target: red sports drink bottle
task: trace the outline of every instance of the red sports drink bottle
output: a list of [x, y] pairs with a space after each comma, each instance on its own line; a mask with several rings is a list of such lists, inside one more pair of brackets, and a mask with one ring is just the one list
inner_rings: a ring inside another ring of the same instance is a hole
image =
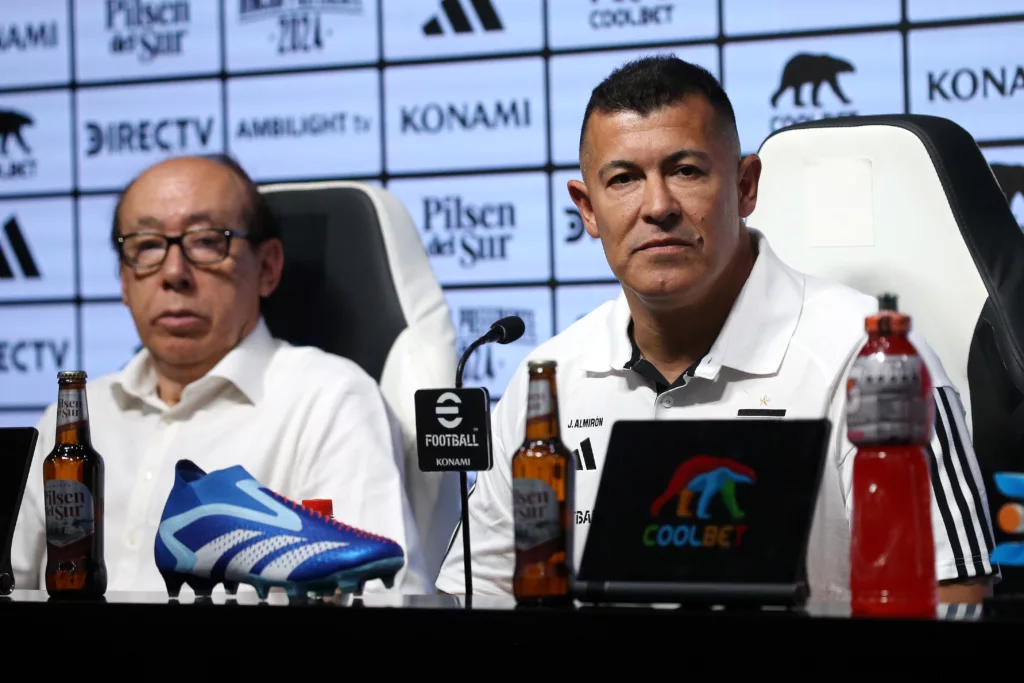
[[865, 319], [868, 338], [851, 369], [847, 385], [847, 437], [857, 448], [853, 469], [850, 568], [851, 609], [855, 616], [890, 616], [935, 618], [938, 605], [931, 512], [931, 489], [929, 465], [925, 449], [930, 437], [934, 414], [931, 379], [925, 363], [907, 337], [911, 327], [910, 317], [898, 312], [896, 295], [886, 293], [879, 297], [880, 312]]

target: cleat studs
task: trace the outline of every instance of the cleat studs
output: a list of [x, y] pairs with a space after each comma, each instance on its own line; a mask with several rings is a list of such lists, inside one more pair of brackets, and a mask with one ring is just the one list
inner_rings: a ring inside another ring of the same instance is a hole
[[179, 596], [181, 587], [185, 582], [185, 576], [176, 572], [166, 572], [160, 571], [162, 577], [163, 577], [168, 595], [171, 600], [177, 601]]
[[210, 579], [196, 576], [188, 576], [186, 582], [193, 590], [197, 598], [207, 598], [212, 596], [213, 589], [217, 582]]
[[251, 584], [254, 588], [260, 600], [265, 601], [269, 594], [269, 587], [262, 583], [254, 583]]
[[226, 580], [222, 582], [226, 593], [230, 596], [235, 596], [238, 590], [239, 582], [235, 581], [226, 581]]

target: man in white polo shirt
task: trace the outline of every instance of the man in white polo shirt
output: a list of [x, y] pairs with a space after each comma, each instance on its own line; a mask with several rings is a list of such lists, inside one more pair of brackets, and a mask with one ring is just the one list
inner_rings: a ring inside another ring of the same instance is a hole
[[[260, 314], [260, 300], [275, 290], [283, 269], [283, 248], [275, 222], [260, 193], [243, 169], [227, 158], [180, 157], [157, 163], [128, 185], [115, 210], [111, 240], [119, 256], [122, 293], [144, 347], [120, 372], [89, 379], [87, 394], [92, 441], [105, 462], [105, 552], [109, 591], [165, 591], [154, 557], [155, 537], [180, 459], [189, 459], [207, 472], [240, 465], [266, 487], [292, 500], [330, 498], [337, 520], [395, 540], [405, 550], [406, 564], [397, 577], [397, 590], [412, 593], [434, 592], [403, 485], [401, 434], [375, 381], [354, 362], [312, 347], [296, 347], [273, 337]], [[52, 403], [37, 424], [40, 436], [16, 529], [12, 559], [18, 588], [43, 588], [46, 555], [41, 463], [54, 445], [56, 408]], [[246, 552], [260, 562], [289, 549], [287, 544], [269, 545], [254, 537], [236, 539], [229, 552]], [[384, 590], [382, 581], [367, 582], [366, 591]]]
[[[532, 352], [528, 358], [556, 360], [562, 436], [577, 461], [574, 561], [581, 559], [612, 424], [617, 420], [735, 418], [748, 410], [771, 410], [788, 418], [830, 417], [834, 426], [833, 444], [822, 482], [808, 554], [808, 580], [815, 597], [848, 598], [849, 511], [854, 447], [845, 439], [845, 375], [864, 338], [864, 319], [879, 308], [875, 299], [844, 286], [798, 273], [779, 261], [764, 236], [746, 228], [743, 219], [755, 209], [761, 165], [757, 155], [742, 157], [731, 103], [715, 78], [705, 70], [672, 57], [654, 57], [624, 65], [594, 90], [584, 117], [579, 156], [583, 182], [571, 181], [568, 188], [591, 236], [600, 238], [610, 267], [623, 286], [623, 292]], [[929, 365], [935, 387], [936, 425], [931, 444], [934, 530], [940, 602], [977, 602], [989, 594], [993, 568], [988, 560], [993, 544], [985, 491], [973, 453], [960, 400], [933, 351], [916, 335], [913, 340]], [[527, 373], [523, 361], [493, 416], [494, 468], [480, 474], [470, 497], [473, 587], [478, 594], [511, 594], [514, 556], [510, 458], [524, 439]], [[464, 592], [461, 528], [454, 537], [437, 583], [438, 590], [455, 595]]]

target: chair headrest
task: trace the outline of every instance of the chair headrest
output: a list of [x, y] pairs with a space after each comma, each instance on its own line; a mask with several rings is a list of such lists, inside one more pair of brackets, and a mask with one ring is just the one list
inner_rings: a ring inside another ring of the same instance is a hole
[[962, 127], [946, 119], [920, 115], [885, 115], [820, 120], [798, 124], [776, 131], [763, 142], [759, 154], [764, 164], [757, 206], [747, 223], [763, 232], [781, 258], [798, 270], [845, 283], [871, 295], [889, 289], [900, 295], [901, 307], [915, 319], [915, 327], [924, 333], [961, 391], [966, 391], [966, 358], [979, 311], [988, 297], [1003, 328], [1004, 357], [1012, 358], [1024, 388], [1024, 317], [1018, 314], [1024, 303], [1024, 239], [992, 171], [973, 138]]

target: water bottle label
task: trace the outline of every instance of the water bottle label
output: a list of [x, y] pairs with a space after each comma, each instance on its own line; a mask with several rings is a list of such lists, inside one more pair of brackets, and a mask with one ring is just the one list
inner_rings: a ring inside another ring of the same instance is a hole
[[47, 544], [59, 550], [88, 539], [94, 532], [95, 525], [93, 496], [89, 488], [79, 480], [57, 480], [44, 482], [44, 496]]
[[847, 430], [849, 440], [856, 445], [907, 443], [925, 443], [929, 438], [931, 395], [924, 395], [923, 376], [924, 366], [920, 357], [901, 355], [871, 355], [858, 357], [850, 371], [847, 387]]
[[531, 561], [543, 561], [559, 548], [556, 547], [561, 534], [561, 520], [559, 514], [559, 502], [556, 492], [547, 482], [538, 479], [521, 477], [513, 479], [513, 495], [515, 519], [515, 547], [520, 556], [529, 556]]

